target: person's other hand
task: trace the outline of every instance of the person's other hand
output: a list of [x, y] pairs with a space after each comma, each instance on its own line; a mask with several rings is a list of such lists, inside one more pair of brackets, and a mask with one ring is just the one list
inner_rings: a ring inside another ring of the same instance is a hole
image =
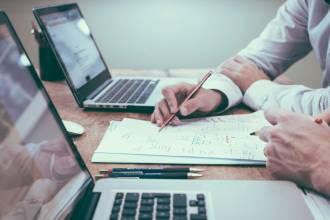
[[266, 166], [274, 178], [289, 180], [293, 181], [302, 186], [313, 188], [330, 196], [330, 137], [330, 127], [325, 123], [319, 124], [315, 123], [312, 117], [300, 114], [284, 111], [280, 109], [273, 108], [265, 112], [265, 117], [274, 127], [265, 127], [260, 130], [259, 137], [268, 143], [265, 149], [265, 154], [267, 158]]
[[269, 77], [252, 62], [239, 56], [235, 56], [235, 57], [229, 59], [223, 62], [219, 67], [218, 71], [230, 78], [241, 90], [244, 94], [248, 88], [255, 82], [259, 80], [269, 80]]
[[[181, 106], [180, 105], [189, 94], [195, 87], [196, 85], [185, 83], [181, 83], [175, 85], [164, 88], [162, 91], [164, 98], [155, 106], [155, 110], [151, 116], [151, 122], [155, 123], [160, 126], [161, 126], [166, 119], [172, 114], [180, 110], [181, 115], [187, 116], [193, 113], [198, 114], [206, 114], [211, 112], [218, 108], [221, 109], [226, 107], [228, 102], [226, 96], [221, 92], [200, 88], [196, 94], [189, 100]], [[176, 116], [171, 123], [177, 125], [181, 122]]]
[[34, 170], [34, 174], [43, 178], [47, 178], [58, 181], [65, 181], [69, 179], [80, 171], [78, 165], [74, 156], [68, 149], [70, 148], [62, 137], [57, 139], [48, 141], [40, 145], [39, 151], [37, 153], [34, 158], [35, 163]]

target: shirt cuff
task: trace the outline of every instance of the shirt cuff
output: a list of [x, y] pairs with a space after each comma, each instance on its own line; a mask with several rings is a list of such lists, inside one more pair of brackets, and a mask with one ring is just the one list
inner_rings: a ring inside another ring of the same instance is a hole
[[243, 98], [243, 103], [251, 108], [255, 110], [257, 110], [261, 109], [263, 105], [266, 101], [270, 94], [272, 94], [283, 86], [268, 80], [259, 80], [255, 82], [246, 90], [246, 91]]
[[239, 88], [231, 79], [224, 75], [220, 73], [213, 73], [208, 80], [204, 83], [203, 88], [207, 89], [211, 89], [220, 91], [226, 95], [228, 100], [228, 105], [223, 111], [227, 110], [229, 108], [234, 106], [242, 101], [242, 97], [243, 97], [242, 93]]

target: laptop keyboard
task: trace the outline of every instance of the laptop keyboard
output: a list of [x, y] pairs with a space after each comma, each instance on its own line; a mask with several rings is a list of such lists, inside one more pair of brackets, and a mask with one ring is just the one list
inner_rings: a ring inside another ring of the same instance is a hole
[[152, 93], [159, 82], [159, 80], [152, 80], [132, 79], [121, 79], [117, 81], [100, 97], [95, 101], [98, 103], [127, 103], [131, 104], [135, 103], [140, 104], [144, 104]]
[[159, 220], [171, 219], [174, 220], [206, 220], [207, 218], [206, 203], [205, 194], [199, 193], [198, 194], [192, 193], [143, 193], [135, 193], [131, 192], [127, 193], [121, 192], [117, 192], [114, 201], [111, 212], [110, 220]]

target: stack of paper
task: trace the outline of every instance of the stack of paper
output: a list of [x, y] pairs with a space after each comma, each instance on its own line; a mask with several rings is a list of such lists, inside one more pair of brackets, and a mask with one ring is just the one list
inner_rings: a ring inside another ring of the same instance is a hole
[[160, 132], [157, 126], [147, 121], [132, 119], [125, 119], [120, 122], [112, 122], [100, 144], [92, 158], [92, 162], [140, 163], [199, 164], [264, 164], [265, 158], [263, 151], [265, 144], [255, 136], [250, 136], [251, 132], [258, 130], [262, 127], [269, 125], [263, 116], [263, 112], [258, 112], [251, 114], [223, 116], [185, 120], [181, 126], [168, 126]]

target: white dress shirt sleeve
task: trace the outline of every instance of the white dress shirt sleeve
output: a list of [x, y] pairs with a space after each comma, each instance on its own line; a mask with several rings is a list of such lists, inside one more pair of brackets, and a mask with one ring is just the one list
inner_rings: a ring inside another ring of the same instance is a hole
[[[234, 106], [242, 101], [242, 97], [243, 97], [241, 90], [239, 88], [231, 79], [224, 75], [220, 73], [213, 73], [208, 80], [204, 83], [203, 88], [207, 89], [211, 89], [220, 91], [225, 94], [228, 100], [228, 105], [223, 111], [227, 110], [229, 108]], [[220, 112], [215, 112], [218, 113]]]
[[238, 53], [241, 56], [250, 59], [270, 77], [273, 79], [281, 74], [292, 64], [306, 55], [310, 52], [312, 48], [309, 37], [308, 30], [308, 0], [288, 0], [278, 9], [276, 17], [270, 22], [259, 36], [255, 39], [244, 49]]
[[265, 109], [276, 106], [291, 111], [307, 114], [312, 116], [317, 115], [326, 109], [330, 107], [330, 87], [317, 89], [312, 89], [305, 86], [299, 85], [281, 85], [271, 81], [265, 80], [261, 80], [254, 83], [249, 87], [244, 96], [243, 102], [255, 110], [260, 109]]

